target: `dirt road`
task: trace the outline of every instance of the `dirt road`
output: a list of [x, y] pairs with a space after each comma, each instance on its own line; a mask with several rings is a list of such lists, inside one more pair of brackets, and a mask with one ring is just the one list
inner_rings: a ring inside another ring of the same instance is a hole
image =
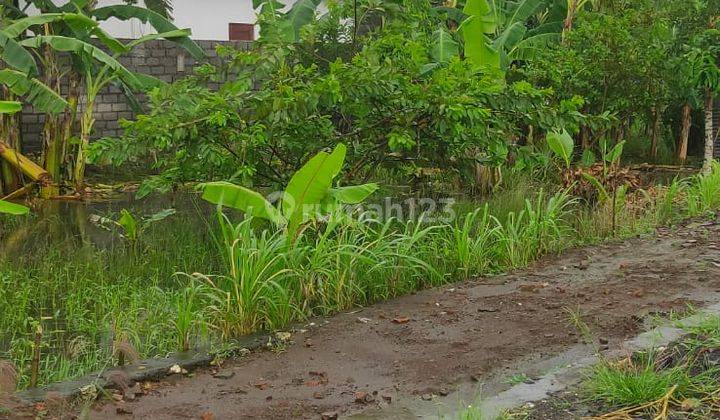
[[578, 310], [597, 336], [611, 348], [641, 330], [648, 315], [682, 311], [690, 304], [702, 306], [711, 294], [720, 290], [720, 226], [717, 222], [689, 222], [676, 230], [662, 229], [652, 236], [570, 251], [561, 256], [547, 258], [525, 270], [507, 275], [465, 282], [429, 290], [322, 321], [292, 335], [293, 344], [280, 352], [265, 351], [225, 364], [219, 372], [209, 370], [195, 373], [194, 377], [173, 379], [134, 401], [106, 402], [93, 407], [91, 418], [103, 419], [116, 418], [167, 419], [187, 418], [226, 419], [249, 418], [317, 418], [365, 412], [365, 419], [381, 408], [379, 417], [403, 418], [403, 406], [426, 400], [451, 405], [463, 403], [452, 396], [456, 388], [482, 385], [483, 397], [510, 387], [508, 379], [527, 370], [534, 362], [577, 346], [581, 339], [569, 322], [568, 309]]

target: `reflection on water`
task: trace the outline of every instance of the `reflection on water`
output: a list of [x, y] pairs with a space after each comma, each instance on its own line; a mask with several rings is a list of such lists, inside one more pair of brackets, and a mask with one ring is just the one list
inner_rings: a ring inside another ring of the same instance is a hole
[[133, 194], [128, 194], [117, 200], [98, 202], [68, 201], [40, 201], [34, 205], [31, 215], [22, 217], [0, 219], [0, 258], [12, 261], [21, 256], [30, 257], [38, 257], [42, 250], [51, 247], [62, 251], [73, 252], [89, 246], [97, 250], [113, 251], [118, 247], [124, 245], [124, 239], [120, 235], [109, 232], [107, 227], [99, 226], [96, 215], [116, 220], [121, 210], [126, 209], [137, 218], [151, 215], [166, 209], [175, 209], [178, 213], [171, 218], [181, 219], [196, 227], [199, 231], [207, 228], [205, 221], [212, 209], [195, 194], [177, 194], [157, 195], [141, 200], [135, 200]]

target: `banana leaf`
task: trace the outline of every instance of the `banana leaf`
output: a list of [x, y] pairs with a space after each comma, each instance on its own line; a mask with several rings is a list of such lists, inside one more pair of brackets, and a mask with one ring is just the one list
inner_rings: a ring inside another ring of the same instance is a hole
[[[113, 5], [92, 10], [92, 14], [97, 20], [102, 21], [114, 18], [124, 21], [135, 19], [139, 20], [143, 23], [148, 23], [159, 33], [165, 33], [175, 31], [179, 29], [172, 22], [162, 15], [151, 10], [145, 8], [129, 5]], [[195, 59], [203, 59], [205, 56], [203, 49], [188, 36], [169, 39], [188, 51]]]
[[20, 102], [12, 101], [0, 101], [0, 114], [13, 114], [18, 112], [22, 110], [22, 105]]
[[73, 38], [61, 36], [46, 36], [42, 35], [24, 40], [20, 43], [26, 47], [39, 48], [43, 45], [47, 45], [58, 51], [65, 52], [70, 52], [90, 59], [95, 60], [108, 67], [127, 83], [135, 89], [141, 89], [142, 86], [134, 74], [128, 70], [114, 58], [99, 48], [86, 42]]
[[73, 13], [46, 13], [38, 15], [32, 16], [17, 20], [3, 29], [6, 34], [12, 38], [16, 38], [23, 34], [28, 30], [34, 26], [38, 26], [63, 21], [76, 27], [82, 27], [90, 29], [98, 26], [97, 22], [90, 18], [81, 14]]
[[21, 72], [9, 69], [0, 70], [0, 84], [6, 85], [12, 93], [19, 96], [23, 96], [26, 102], [31, 104], [38, 111], [56, 114], [62, 112], [68, 105], [65, 99], [59, 95], [53, 90], [38, 80], [33, 78], [29, 78]]
[[24, 73], [33, 76], [38, 74], [38, 70], [37, 65], [32, 55], [21, 45], [3, 30], [0, 30], [0, 57], [7, 65]]
[[286, 188], [282, 200], [282, 212], [288, 220], [288, 232], [293, 232], [315, 212], [323, 202], [328, 194], [334, 180], [341, 170], [346, 154], [346, 145], [338, 144], [332, 153], [320, 152], [311, 159], [299, 170], [293, 175]]
[[453, 57], [459, 55], [459, 46], [450, 33], [441, 27], [433, 33], [434, 44], [431, 53], [432, 58], [439, 63], [446, 63]]
[[320, 0], [297, 0], [292, 6], [289, 11], [284, 14], [282, 19], [288, 28], [291, 28], [292, 33], [288, 35], [292, 38], [287, 40], [294, 43], [300, 39], [300, 31], [302, 27], [310, 23], [314, 20], [316, 10], [320, 3]]
[[277, 225], [284, 225], [285, 219], [279, 211], [260, 194], [247, 188], [223, 181], [202, 184], [200, 187], [203, 191], [202, 198], [208, 202], [222, 206], [226, 206], [240, 210], [251, 216], [268, 220]]
[[29, 212], [29, 208], [21, 205], [16, 204], [6, 201], [0, 200], [0, 214], [20, 215], [24, 215]]

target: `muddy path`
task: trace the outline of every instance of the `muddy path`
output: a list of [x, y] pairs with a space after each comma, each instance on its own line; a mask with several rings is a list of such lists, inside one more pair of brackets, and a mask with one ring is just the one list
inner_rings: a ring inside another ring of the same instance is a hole
[[127, 418], [154, 419], [201, 418], [227, 419], [248, 418], [318, 418], [359, 414], [359, 418], [416, 418], [406, 409], [417, 402], [460, 406], [455, 389], [477, 388], [485, 398], [510, 387], [508, 379], [520, 373], [526, 374], [543, 360], [578, 346], [583, 341], [569, 321], [568, 309], [578, 310], [594, 332], [611, 349], [645, 328], [643, 322], [653, 315], [685, 310], [689, 304], [703, 306], [720, 290], [720, 220], [689, 222], [676, 229], [659, 229], [654, 235], [598, 246], [571, 250], [559, 257], [549, 257], [524, 270], [507, 275], [447, 285], [330, 318], [291, 335], [294, 343], [281, 351], [264, 351], [225, 363], [221, 369], [196, 372], [192, 377], [171, 377], [134, 401], [106, 401], [91, 408], [90, 419]]

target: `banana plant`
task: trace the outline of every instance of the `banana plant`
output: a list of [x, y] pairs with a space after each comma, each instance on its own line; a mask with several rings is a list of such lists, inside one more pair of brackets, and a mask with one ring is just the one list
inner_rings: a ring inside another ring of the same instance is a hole
[[[66, 27], [75, 29], [90, 28], [98, 39], [106, 39], [103, 31], [97, 28], [97, 24], [90, 19], [69, 9], [61, 12], [54, 4], [49, 3], [54, 13], [43, 13], [33, 16], [25, 16], [21, 10], [13, 13], [14, 19], [3, 25], [1, 39], [8, 40], [4, 45], [13, 47], [3, 49], [3, 60], [7, 67], [0, 75], [0, 82], [10, 86], [10, 90], [14, 95], [23, 97], [34, 109], [45, 113], [44, 141], [42, 155], [43, 165], [54, 182], [41, 187], [41, 193], [47, 197], [55, 196], [60, 191], [57, 186], [60, 181], [61, 163], [65, 160], [63, 155], [73, 124], [68, 113], [72, 116], [77, 105], [72, 74], [70, 74], [70, 88], [66, 100], [60, 96], [60, 79], [67, 71], [60, 69], [55, 55], [50, 47], [44, 48], [42, 53], [36, 54], [42, 65], [38, 67], [33, 58], [32, 50], [22, 45], [21, 40], [35, 33], [55, 34], [57, 27]], [[19, 138], [9, 139], [10, 145], [17, 148], [21, 146]], [[12, 130], [19, 136], [20, 129]], [[42, 75], [38, 74], [38, 68], [42, 68]], [[28, 62], [27, 57], [33, 59]], [[41, 77], [42, 81], [35, 78]]]
[[[550, 14], [546, 0], [523, 0], [519, 1], [497, 0], [468, 0], [463, 9], [464, 19], [458, 29], [463, 37], [465, 57], [477, 66], [503, 73], [511, 66], [514, 61], [532, 59], [540, 49], [551, 43], [560, 41], [562, 26], [562, 19], [557, 17], [555, 13]], [[546, 20], [550, 16], [552, 21], [545, 21], [533, 29], [529, 29], [527, 23], [529, 19], [540, 14], [544, 15]]]
[[[173, 10], [172, 0], [145, 0], [144, 2], [147, 9], [152, 11], [158, 14], [167, 19], [171, 19], [171, 14]], [[130, 1], [126, 0], [127, 3], [136, 2], [136, 0]]]
[[[16, 216], [26, 214], [31, 210], [26, 207], [19, 204], [11, 203], [7, 201], [0, 200], [0, 213], [4, 214], [8, 214]], [[22, 110], [22, 105], [20, 102], [12, 101], [0, 101], [0, 114], [14, 114]]]
[[574, 21], [576, 17], [581, 10], [587, 6], [596, 4], [598, 0], [555, 0], [564, 6], [566, 11], [566, 16], [563, 22], [562, 38], [565, 39], [568, 33], [572, 30]]
[[[21, 215], [27, 214], [30, 209], [24, 206], [12, 203], [0, 199], [0, 214]], [[0, 114], [13, 114], [18, 112], [22, 110], [22, 105], [20, 102], [12, 101], [0, 101]]]
[[431, 57], [434, 61], [423, 66], [420, 71], [421, 75], [426, 74], [439, 67], [445, 65], [454, 57], [459, 56], [460, 52], [460, 44], [454, 39], [452, 34], [445, 28], [441, 27], [431, 34], [433, 39], [430, 54]]
[[562, 159], [567, 169], [570, 169], [574, 147], [574, 142], [572, 136], [564, 129], [561, 131], [552, 131], [547, 134], [546, 139], [548, 145], [553, 152], [555, 154]]
[[[602, 138], [599, 143], [602, 167], [602, 171], [599, 178], [591, 174], [583, 171], [582, 177], [592, 185], [593, 185], [598, 192], [601, 201], [608, 201], [611, 197], [607, 187], [603, 182], [608, 179], [609, 175], [614, 171], [618, 169], [626, 141], [621, 141], [611, 147], [610, 143], [606, 138]], [[615, 205], [618, 192], [622, 197], [626, 191], [625, 185], [612, 189], [613, 197], [613, 205]], [[586, 152], [592, 153], [588, 148]], [[593, 155], [592, 160], [595, 160]]]
[[446, 63], [454, 57], [459, 55], [459, 45], [448, 31], [443, 28], [438, 28], [433, 34], [434, 41], [431, 53], [432, 58], [438, 63]]
[[7, 86], [11, 93], [21, 97], [39, 111], [54, 114], [62, 112], [69, 104], [56, 92], [37, 78], [39, 70], [30, 49], [25, 47], [34, 42], [33, 38], [21, 40], [28, 30], [39, 27], [61, 22], [75, 28], [85, 27], [90, 28], [90, 33], [100, 38], [107, 38], [94, 21], [82, 15], [74, 13], [49, 13], [19, 19], [0, 29], [0, 59], [7, 67], [0, 71], [0, 84]]
[[53, 90], [39, 80], [31, 77], [17, 70], [9, 69], [0, 70], [0, 84], [5, 85], [11, 93], [19, 97], [23, 98], [25, 102], [31, 105], [38, 111], [55, 114], [62, 112], [68, 105], [67, 101]]
[[499, 53], [492, 45], [491, 35], [495, 33], [497, 29], [498, 19], [487, 0], [468, 0], [465, 5], [463, 11], [468, 17], [461, 25], [459, 29], [463, 35], [465, 57], [476, 65], [482, 67], [493, 69], [500, 69], [500, 57]]
[[[82, 188], [84, 181], [84, 176], [87, 157], [86, 153], [89, 143], [89, 138], [94, 125], [93, 107], [97, 96], [109, 84], [117, 81], [124, 87], [124, 92], [146, 91], [152, 88], [164, 85], [163, 81], [147, 75], [137, 74], [128, 74], [115, 68], [112, 63], [104, 62], [99, 71], [88, 64], [91, 57], [83, 57], [79, 70], [84, 73], [87, 107], [81, 118], [80, 126], [81, 132], [74, 170], [74, 180], [77, 188]], [[149, 9], [130, 5], [114, 5], [90, 10], [88, 13], [98, 21], [102, 21], [113, 18], [125, 21], [134, 19], [144, 23], [148, 23], [158, 32], [143, 36], [124, 45], [110, 36], [105, 42], [114, 52], [113, 58], [117, 60], [121, 56], [130, 52], [140, 45], [153, 40], [163, 39], [176, 43], [187, 51], [196, 59], [203, 59], [204, 51], [190, 37], [191, 33], [190, 29], [180, 29], [164, 16], [159, 13]]]
[[107, 230], [119, 229], [121, 236], [131, 243], [135, 244], [145, 231], [154, 224], [176, 214], [176, 209], [169, 208], [147, 216], [141, 217], [134, 216], [128, 209], [122, 209], [120, 213], [120, 217], [116, 220], [106, 217], [95, 215], [91, 216], [91, 222]]
[[287, 229], [289, 243], [294, 242], [302, 225], [323, 215], [344, 204], [360, 204], [378, 190], [378, 185], [373, 183], [355, 186], [333, 187], [333, 182], [342, 169], [346, 154], [346, 146], [339, 143], [331, 153], [321, 151], [311, 159], [291, 177], [277, 206], [275, 206], [259, 193], [244, 187], [227, 182], [210, 182], [199, 186], [203, 191], [202, 198], [211, 203], [240, 210], [250, 216], [267, 220], [278, 227]]
[[322, 0], [296, 0], [286, 12], [281, 11], [286, 5], [276, 0], [253, 0], [253, 9], [260, 9], [261, 22], [260, 36], [263, 38], [268, 38], [286, 43], [294, 43], [300, 40], [300, 31], [302, 27], [310, 23], [314, 20], [317, 9]]
[[[81, 54], [82, 62], [86, 64], [81, 67], [84, 71], [83, 79], [85, 84], [86, 107], [80, 118], [80, 141], [78, 147], [74, 169], [74, 181], [78, 189], [83, 187], [86, 162], [86, 153], [95, 121], [94, 116], [94, 105], [98, 95], [110, 84], [115, 81], [119, 81], [133, 91], [146, 91], [152, 88], [164, 85], [163, 81], [150, 76], [132, 73], [126, 70], [121, 66], [115, 66], [120, 62], [110, 60], [102, 61], [103, 66], [98, 69], [88, 63], [92, 56], [87, 56], [83, 49]], [[189, 39], [190, 30], [173, 30], [169, 32], [146, 35], [125, 45], [112, 58], [117, 61], [121, 55], [146, 42], [157, 39]]]
[[198, 44], [189, 37], [190, 31], [185, 29], [189, 33], [185, 36], [178, 35], [178, 31], [183, 30], [178, 27], [164, 15], [151, 9], [130, 5], [113, 5], [90, 10], [89, 14], [98, 21], [102, 21], [113, 19], [124, 21], [136, 20], [144, 24], [148, 24], [155, 30], [157, 34], [166, 34], [175, 33], [177, 36], [171, 36], [165, 39], [177, 44], [184, 49], [194, 58], [199, 60], [205, 57], [205, 52]]
[[[83, 186], [87, 147], [94, 124], [94, 105], [98, 94], [110, 83], [120, 84], [126, 94], [140, 93], [163, 83], [157, 79], [128, 71], [118, 60], [120, 56], [129, 52], [141, 43], [160, 38], [176, 42], [198, 60], [204, 57], [204, 52], [189, 36], [189, 30], [179, 30], [167, 17], [148, 9], [130, 5], [117, 5], [95, 9], [95, 2], [84, 0], [72, 0], [60, 7], [46, 1], [33, 3], [41, 11], [40, 15], [21, 17], [0, 28], [0, 57], [8, 69], [0, 72], [0, 83], [11, 85], [12, 94], [22, 96], [38, 110], [46, 112], [45, 145], [43, 152], [44, 165], [55, 181], [51, 192], [43, 193], [47, 196], [56, 195], [62, 172], [61, 165], [69, 160], [65, 155], [72, 136], [78, 109], [79, 85], [84, 84], [85, 106], [80, 118], [78, 144], [72, 169], [67, 169], [78, 189]], [[100, 28], [99, 22], [113, 18], [124, 20], [136, 19], [155, 28], [157, 32], [126, 44], [112, 37]], [[71, 88], [66, 100], [59, 96], [60, 78], [68, 75]], [[59, 53], [69, 53], [72, 59], [70, 67], [60, 65], [55, 54]], [[42, 69], [43, 83], [33, 78], [39, 73], [38, 68]], [[99, 40], [109, 53], [93, 44], [93, 40]], [[32, 52], [41, 62], [42, 66], [36, 66]], [[154, 4], [158, 9], [168, 11], [160, 4]], [[59, 118], [54, 115], [69, 109]]]

